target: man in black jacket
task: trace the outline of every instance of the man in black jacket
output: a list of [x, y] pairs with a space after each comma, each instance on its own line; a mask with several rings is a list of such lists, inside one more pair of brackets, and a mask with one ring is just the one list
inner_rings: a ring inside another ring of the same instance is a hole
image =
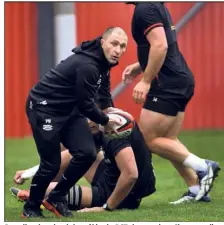
[[95, 160], [96, 156], [96, 151], [92, 135], [87, 122], [86, 117], [95, 122], [104, 126], [107, 132], [114, 132], [113, 126], [119, 122], [109, 120], [108, 116], [97, 107], [94, 101], [95, 95], [98, 91], [100, 106], [106, 111], [112, 107], [110, 91], [110, 70], [113, 66], [117, 65], [120, 58], [126, 49], [128, 37], [120, 27], [111, 27], [106, 30], [102, 36], [90, 41], [84, 42], [78, 47], [73, 50], [74, 54], [62, 61], [53, 69], [46, 73], [44, 77], [32, 88], [27, 99], [26, 110], [40, 158], [40, 166], [32, 181], [30, 189], [30, 196], [24, 207], [22, 217], [43, 217], [40, 206], [44, 197], [47, 187], [59, 171], [61, 161], [60, 148], [60, 141], [67, 148], [73, 157], [58, 184], [49, 195], [48, 199], [44, 201], [45, 206], [57, 215], [62, 216], [73, 216], [67, 205], [65, 198], [69, 190], [85, 173]]

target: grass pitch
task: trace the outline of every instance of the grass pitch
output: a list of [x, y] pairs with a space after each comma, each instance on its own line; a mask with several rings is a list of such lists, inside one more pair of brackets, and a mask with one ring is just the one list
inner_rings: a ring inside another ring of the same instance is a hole
[[[186, 186], [176, 171], [168, 161], [153, 155], [153, 162], [157, 179], [157, 185], [156, 183], [157, 192], [143, 200], [139, 209], [134, 211], [122, 210], [113, 212], [89, 213], [78, 213], [74, 212], [74, 218], [65, 218], [59, 219], [45, 209], [44, 214], [47, 218], [43, 219], [33, 219], [25, 220], [20, 218], [22, 210], [23, 204], [11, 196], [9, 189], [12, 186], [16, 186], [13, 182], [13, 178], [16, 170], [26, 169], [39, 163], [39, 159], [36, 151], [34, 142], [32, 138], [16, 140], [5, 140], [5, 176], [4, 180], [5, 194], [4, 204], [5, 208], [5, 221], [15, 221], [20, 222], [24, 221], [55, 222], [59, 222], [66, 221], [71, 222], [98, 221], [96, 222], [104, 221], [133, 222], [137, 221], [141, 222], [176, 221], [180, 222], [187, 221], [196, 221], [200, 222], [209, 221], [217, 222], [224, 221], [224, 182], [223, 169], [219, 174], [211, 193], [212, 203], [193, 203], [173, 206], [168, 204], [168, 202], [176, 200], [187, 190]], [[180, 136], [180, 140], [194, 153], [201, 157], [218, 161], [222, 169], [224, 162], [224, 131], [200, 131], [195, 132], [183, 132]], [[29, 188], [29, 181], [21, 187]], [[85, 180], [81, 180], [80, 184], [86, 184]]]

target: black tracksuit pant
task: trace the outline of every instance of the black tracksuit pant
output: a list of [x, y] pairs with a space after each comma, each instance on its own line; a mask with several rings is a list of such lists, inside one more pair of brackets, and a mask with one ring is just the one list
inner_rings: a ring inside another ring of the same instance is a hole
[[[92, 164], [96, 157], [96, 151], [93, 137], [89, 128], [86, 118], [81, 115], [77, 115], [60, 117], [53, 116], [46, 112], [46, 107], [36, 104], [34, 100], [28, 98], [26, 108], [27, 115], [32, 129], [33, 135], [40, 158], [40, 165], [39, 169], [33, 178], [30, 189], [30, 195], [28, 203], [29, 207], [39, 207], [44, 197], [47, 187], [57, 174], [60, 168], [61, 160], [60, 142], [67, 148], [68, 148], [71, 155], [73, 156], [69, 164], [57, 186], [52, 191], [49, 196], [50, 200], [60, 201], [64, 200], [64, 196], [68, 193], [69, 189], [82, 177]], [[41, 111], [44, 107], [45, 111]]]

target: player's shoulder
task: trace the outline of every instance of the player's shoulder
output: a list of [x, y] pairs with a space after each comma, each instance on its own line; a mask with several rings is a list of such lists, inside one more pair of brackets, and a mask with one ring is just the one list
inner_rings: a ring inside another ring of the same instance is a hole
[[159, 2], [139, 2], [138, 4], [137, 2], [136, 9], [138, 9], [140, 11], [145, 11], [159, 9], [163, 7], [163, 4]]
[[147, 22], [150, 18], [150, 21], [155, 19], [159, 17], [162, 13], [163, 15], [164, 8], [163, 4], [162, 4], [159, 2], [141, 2], [136, 5], [135, 14], [135, 18], [137, 19], [144, 20], [142, 21], [147, 20]]
[[119, 152], [128, 147], [131, 147], [131, 142], [128, 138], [116, 139], [112, 139], [104, 137], [104, 144], [103, 148], [106, 155], [113, 157], [115, 157]]
[[77, 66], [76, 72], [80, 72], [86, 74], [99, 74], [100, 70], [99, 66], [90, 61], [86, 61], [86, 62]]
[[107, 151], [115, 150], [121, 146], [129, 144], [130, 146], [130, 142], [129, 138], [126, 137], [126, 138], [111, 139], [106, 137], [104, 137], [104, 144], [106, 148]]

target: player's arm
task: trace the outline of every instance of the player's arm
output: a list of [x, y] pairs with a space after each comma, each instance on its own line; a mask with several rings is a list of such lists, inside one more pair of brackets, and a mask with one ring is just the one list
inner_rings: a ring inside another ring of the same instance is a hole
[[146, 36], [147, 39], [150, 44], [150, 49], [148, 57], [148, 61], [147, 66], [143, 74], [143, 78], [145, 82], [151, 83], [153, 79], [157, 76], [164, 62], [167, 52], [168, 46], [164, 28], [162, 27], [157, 27], [148, 32], [148, 34]]
[[136, 63], [130, 65], [126, 67], [124, 71], [122, 73], [122, 80], [126, 83], [130, 83], [136, 76], [143, 72], [142, 71], [140, 64], [138, 63], [140, 62], [136, 62]]
[[111, 93], [110, 76], [110, 72], [103, 81], [100, 88], [98, 92], [98, 100], [99, 106], [105, 113], [109, 113], [121, 111], [123, 110], [114, 107], [114, 103], [112, 99]]
[[168, 47], [167, 40], [163, 24], [163, 21], [159, 12], [153, 3], [148, 5], [148, 7], [146, 7], [142, 13], [141, 17], [141, 21], [142, 31], [144, 34], [150, 45], [150, 48], [148, 56], [148, 62], [145, 70], [143, 73], [143, 80], [148, 83], [152, 83], [151, 82], [158, 74], [164, 62], [167, 52]]
[[137, 63], [132, 64], [133, 69], [133, 73], [138, 74], [140, 74], [142, 71], [141, 67], [139, 62], [135, 62]]
[[98, 94], [98, 100], [99, 106], [102, 110], [107, 111], [108, 108], [114, 107], [113, 101], [112, 98], [110, 91], [111, 91], [110, 82], [110, 74], [109, 72], [103, 80], [99, 89]]
[[[38, 170], [39, 169], [39, 165], [35, 165], [37, 166], [34, 166], [25, 170], [16, 171], [16, 173], [14, 177], [14, 182], [19, 185], [24, 183], [25, 181], [26, 180], [32, 178]], [[61, 144], [61, 156], [62, 162], [60, 168], [60, 170], [58, 174], [54, 179], [54, 181], [57, 181], [60, 177], [63, 172], [67, 167], [70, 161], [71, 157], [71, 156], [66, 148]]]
[[19, 185], [24, 183], [26, 179], [32, 178], [35, 174], [39, 168], [39, 165], [37, 165], [35, 166], [25, 170], [17, 171], [14, 177], [14, 182]]
[[119, 151], [115, 157], [116, 162], [118, 167], [120, 171], [120, 175], [115, 188], [111, 195], [108, 199], [107, 202], [108, 208], [112, 210], [116, 208], [125, 198], [128, 195], [135, 184], [138, 177], [138, 171], [133, 151], [131, 147], [127, 147]]
[[104, 156], [103, 151], [99, 151], [97, 154], [96, 160], [94, 162], [88, 170], [84, 175], [84, 177], [87, 181], [87, 182], [91, 184], [98, 168], [102, 160], [104, 160]]
[[86, 117], [98, 124], [104, 125], [108, 123], [109, 119], [107, 115], [100, 110], [96, 105], [94, 101], [94, 97], [97, 90], [97, 83], [99, 76], [99, 72], [97, 68], [93, 65], [89, 64], [81, 67], [77, 69], [76, 89], [77, 101], [78, 107], [81, 113]]

